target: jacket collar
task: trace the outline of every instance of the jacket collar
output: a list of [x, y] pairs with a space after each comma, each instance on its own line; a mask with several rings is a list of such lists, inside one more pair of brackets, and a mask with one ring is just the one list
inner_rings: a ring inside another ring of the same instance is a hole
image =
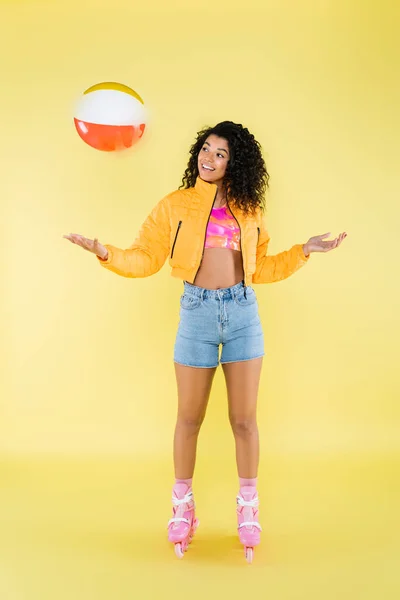
[[210, 200], [215, 197], [217, 190], [217, 185], [215, 184], [209, 183], [201, 179], [198, 175], [194, 186], [196, 191], [202, 199]]
[[[202, 201], [209, 203], [214, 199], [218, 188], [216, 184], [209, 183], [203, 180], [198, 175], [194, 188]], [[234, 216], [239, 222], [243, 223], [243, 218], [241, 212], [236, 210], [233, 206], [229, 207]]]

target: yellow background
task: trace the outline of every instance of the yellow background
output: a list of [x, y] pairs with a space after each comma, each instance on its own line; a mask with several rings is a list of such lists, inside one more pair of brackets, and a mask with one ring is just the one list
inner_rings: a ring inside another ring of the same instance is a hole
[[[94, 598], [169, 598], [183, 590], [193, 598], [268, 596], [275, 599], [398, 598], [400, 583], [394, 567], [399, 558], [398, 533], [400, 425], [399, 324], [399, 46], [400, 7], [396, 2], [326, 1], [193, 2], [71, 1], [1, 2], [1, 228], [2, 276], [0, 470], [0, 595], [4, 600]], [[266, 217], [273, 254], [320, 233], [348, 231], [342, 247], [327, 254], [314, 254], [303, 270], [281, 283], [256, 287], [266, 339], [266, 355], [260, 391], [259, 420], [262, 449], [259, 482], [263, 537], [252, 567], [247, 566], [235, 532], [236, 471], [222, 373], [218, 372], [200, 439], [195, 489], [201, 525], [190, 552], [179, 563], [165, 537], [173, 475], [171, 451], [176, 404], [172, 354], [182, 283], [170, 277], [168, 266], [147, 280], [128, 280], [103, 270], [92, 256], [61, 238], [71, 231], [127, 248], [147, 214], [159, 199], [179, 185], [197, 129], [227, 119], [245, 124], [261, 143], [271, 179]], [[81, 93], [91, 85], [111, 79], [133, 87], [143, 98], [151, 117], [143, 139], [133, 150], [119, 154], [100, 153], [82, 143], [73, 126], [73, 112]]]

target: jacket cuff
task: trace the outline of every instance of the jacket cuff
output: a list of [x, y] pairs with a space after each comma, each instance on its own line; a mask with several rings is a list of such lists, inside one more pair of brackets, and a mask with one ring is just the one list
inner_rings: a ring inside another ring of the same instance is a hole
[[311, 255], [310, 253], [307, 257], [305, 254], [303, 248], [304, 244], [299, 244], [299, 251], [301, 259], [305, 261], [308, 261]]
[[110, 264], [112, 260], [112, 252], [109, 246], [108, 245], [104, 245], [108, 252], [108, 256], [105, 260], [100, 257], [97, 255], [95, 255], [98, 260], [100, 264], [105, 265]]

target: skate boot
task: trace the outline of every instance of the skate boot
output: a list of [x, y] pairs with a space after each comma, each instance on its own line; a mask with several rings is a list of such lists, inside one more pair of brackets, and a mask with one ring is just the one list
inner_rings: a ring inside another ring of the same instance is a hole
[[176, 554], [178, 558], [183, 558], [184, 554], [192, 540], [199, 523], [198, 519], [195, 518], [195, 505], [193, 497], [193, 492], [191, 487], [184, 483], [176, 483], [173, 488], [172, 496], [173, 508], [173, 516], [168, 523], [168, 540], [174, 544]]
[[247, 562], [251, 563], [253, 559], [254, 549], [260, 542], [260, 533], [262, 529], [258, 521], [258, 510], [259, 502], [256, 488], [251, 486], [242, 486], [237, 497], [237, 508], [238, 528], [239, 538], [244, 547], [245, 555]]

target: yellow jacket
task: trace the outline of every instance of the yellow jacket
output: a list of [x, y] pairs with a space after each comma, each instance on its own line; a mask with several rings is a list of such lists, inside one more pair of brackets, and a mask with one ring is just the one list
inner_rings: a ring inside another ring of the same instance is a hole
[[[206, 182], [198, 177], [194, 187], [174, 191], [163, 198], [154, 208], [143, 224], [135, 241], [128, 249], [123, 249], [107, 244], [108, 256], [107, 260], [98, 259], [101, 266], [117, 274], [127, 277], [137, 278], [150, 276], [160, 270], [168, 256], [172, 275], [193, 284], [202, 260], [207, 226], [217, 191], [217, 186]], [[256, 283], [269, 283], [283, 280], [295, 272], [307, 262], [310, 255], [305, 256], [302, 244], [294, 245], [290, 250], [274, 255], [267, 255], [268, 244], [270, 239], [260, 210], [254, 215], [246, 215], [231, 205], [231, 211], [238, 223], [241, 233], [241, 246], [245, 279], [245, 285]]]

